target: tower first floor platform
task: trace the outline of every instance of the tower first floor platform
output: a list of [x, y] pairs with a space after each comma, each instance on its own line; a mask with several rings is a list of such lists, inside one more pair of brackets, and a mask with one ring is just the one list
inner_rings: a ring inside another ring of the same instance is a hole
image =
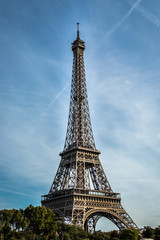
[[102, 217], [105, 217], [112, 221], [120, 230], [126, 228], [134, 228], [138, 230], [139, 229], [124, 209], [121, 204], [121, 198], [119, 193], [108, 193], [104, 191], [95, 190], [71, 189], [62, 190], [46, 195], [42, 195], [42, 205], [53, 210], [54, 213], [58, 216], [64, 218], [66, 222], [77, 225], [88, 231], [93, 232], [95, 229], [97, 221]]

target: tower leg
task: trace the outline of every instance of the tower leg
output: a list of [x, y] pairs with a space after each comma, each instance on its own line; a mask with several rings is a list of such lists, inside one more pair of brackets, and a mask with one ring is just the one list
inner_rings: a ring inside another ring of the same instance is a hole
[[79, 226], [83, 228], [84, 222], [84, 209], [73, 209], [72, 214], [71, 224], [73, 224]]

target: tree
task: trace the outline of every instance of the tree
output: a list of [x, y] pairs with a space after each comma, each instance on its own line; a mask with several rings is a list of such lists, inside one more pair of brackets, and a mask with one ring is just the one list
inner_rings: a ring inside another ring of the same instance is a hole
[[11, 232], [11, 228], [10, 224], [13, 214], [13, 210], [9, 210], [3, 209], [5, 210], [1, 210], [0, 213], [0, 224], [1, 234], [5, 236], [6, 234], [6, 236]]
[[119, 232], [115, 230], [113, 232], [112, 230], [110, 234], [111, 240], [115, 240], [119, 239]]
[[95, 232], [94, 233], [89, 235], [89, 238], [92, 240], [109, 240], [110, 238], [110, 233], [103, 232], [99, 231]]
[[88, 235], [89, 234], [80, 227], [73, 225], [68, 224], [64, 224], [63, 227], [63, 239], [66, 240], [76, 240], [87, 239]]
[[23, 209], [19, 209], [19, 210], [22, 215], [22, 220], [21, 225], [22, 231], [26, 230], [28, 227], [30, 223], [30, 221], [26, 216], [25, 218], [24, 210]]
[[142, 236], [145, 238], [152, 238], [154, 234], [154, 228], [153, 230], [150, 226], [146, 226], [145, 228], [144, 226], [144, 229], [142, 233]]
[[30, 223], [27, 229], [33, 231], [35, 239], [36, 235], [45, 235], [49, 237], [51, 234], [54, 238], [58, 228], [57, 223], [57, 222], [55, 219], [55, 214], [49, 209], [44, 208], [46, 207], [34, 207], [31, 205], [25, 209], [24, 213], [24, 217], [28, 218], [30, 221]]
[[136, 230], [132, 228], [127, 228], [129, 229], [125, 229], [121, 231], [120, 236], [120, 240], [138, 240], [138, 236], [139, 236], [137, 231]]
[[17, 230], [18, 231], [22, 228], [22, 224], [23, 218], [22, 214], [19, 210], [15, 209], [13, 209], [12, 211], [13, 213], [11, 221], [10, 219], [10, 223], [12, 226], [12, 230]]
[[160, 240], [160, 227], [159, 225], [156, 229], [155, 227], [155, 235], [154, 239], [156, 240]]
[[52, 210], [48, 209], [47, 208], [47, 212], [45, 212], [44, 221], [45, 226], [44, 227], [44, 235], [52, 236], [56, 236], [55, 235], [58, 229], [58, 225], [56, 219], [56, 217]]

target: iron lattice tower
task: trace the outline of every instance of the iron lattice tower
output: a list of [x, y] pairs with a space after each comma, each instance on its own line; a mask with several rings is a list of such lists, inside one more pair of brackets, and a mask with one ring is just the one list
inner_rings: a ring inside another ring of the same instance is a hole
[[101, 217], [105, 217], [112, 221], [120, 229], [132, 227], [138, 230], [137, 226], [121, 205], [121, 201], [120, 194], [113, 191], [109, 183], [102, 166], [99, 157], [100, 152], [96, 148], [92, 130], [87, 93], [84, 60], [85, 43], [79, 38], [79, 24], [77, 24], [77, 39], [72, 43], [73, 59], [73, 64], [71, 88], [70, 105], [68, 123], [66, 138], [63, 152], [60, 153], [61, 159], [55, 178], [48, 194], [42, 196], [42, 205], [53, 210], [55, 214], [65, 219], [69, 223], [80, 226], [88, 231], [94, 231], [97, 222]]

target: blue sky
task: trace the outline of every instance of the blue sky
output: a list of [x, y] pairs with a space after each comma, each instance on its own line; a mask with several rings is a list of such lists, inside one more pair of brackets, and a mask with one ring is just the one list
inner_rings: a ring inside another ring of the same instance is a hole
[[[0, 125], [1, 129], [0, 146], [0, 208], [24, 208], [31, 204], [40, 206], [40, 196], [48, 192], [56, 172], [60, 160], [59, 153], [63, 150], [68, 118], [71, 77], [72, 73], [72, 58], [71, 43], [76, 39], [76, 22], [80, 22], [80, 36], [86, 42], [85, 61], [90, 110], [93, 129], [97, 149], [101, 151], [100, 159], [113, 190], [121, 193], [123, 206], [139, 227], [149, 225], [155, 227], [160, 224], [160, 123], [160, 14], [160, 0], [84, 0], [80, 1], [74, 0], [33, 0], [0, 0], [0, 51], [1, 55], [0, 74]], [[97, 229], [108, 230], [109, 223], [103, 219], [97, 224]]]

